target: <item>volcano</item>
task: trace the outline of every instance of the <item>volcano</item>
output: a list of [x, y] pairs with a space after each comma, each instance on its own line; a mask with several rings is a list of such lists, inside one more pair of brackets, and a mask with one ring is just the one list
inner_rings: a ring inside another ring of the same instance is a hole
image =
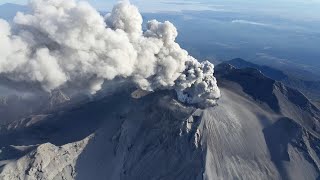
[[259, 70], [251, 68], [238, 69], [229, 64], [225, 63], [217, 66], [215, 74], [218, 80], [222, 95], [216, 106], [203, 109], [177, 101], [176, 93], [170, 90], [166, 90], [149, 93], [137, 92], [134, 88], [130, 88], [92, 100], [59, 108], [47, 114], [33, 115], [0, 127], [0, 164], [1, 170], [0, 179], [8, 180], [17, 179], [108, 179], [113, 180], [124, 179], [170, 179], [174, 180], [227, 179], [318, 179], [320, 163], [319, 130], [320, 111], [301, 93], [263, 75]]

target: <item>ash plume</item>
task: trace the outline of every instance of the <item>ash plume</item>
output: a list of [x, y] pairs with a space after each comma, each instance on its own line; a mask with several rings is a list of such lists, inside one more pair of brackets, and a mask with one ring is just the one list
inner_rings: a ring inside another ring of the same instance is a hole
[[100, 90], [104, 82], [120, 78], [125, 79], [136, 84], [138, 88], [148, 91], [154, 91], [164, 89], [172, 89], [176, 90], [179, 100], [186, 103], [213, 106], [221, 95], [214, 75], [214, 65], [207, 61], [201, 63], [192, 57], [175, 42], [178, 32], [174, 25], [167, 21], [162, 23], [154, 20], [148, 22], [146, 31], [142, 30], [143, 19], [137, 8], [128, 1], [122, 1], [115, 5], [112, 11], [104, 17], [86, 2], [79, 2], [72, 0], [32, 0], [29, 4], [32, 10], [30, 14], [17, 13], [12, 24], [0, 19], [0, 75], [15, 82], [36, 84], [48, 92], [61, 88], [71, 88], [87, 90], [93, 94]]

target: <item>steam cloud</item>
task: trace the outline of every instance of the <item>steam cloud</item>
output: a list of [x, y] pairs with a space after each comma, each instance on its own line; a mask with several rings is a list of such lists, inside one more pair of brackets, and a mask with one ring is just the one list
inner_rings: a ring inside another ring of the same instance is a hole
[[212, 106], [221, 95], [214, 75], [214, 65], [206, 61], [201, 63], [192, 57], [175, 42], [178, 33], [174, 25], [167, 21], [163, 23], [155, 20], [147, 22], [147, 30], [143, 32], [142, 27], [143, 19], [137, 8], [127, 1], [119, 2], [107, 16], [103, 17], [86, 2], [77, 2], [73, 0], [34, 0], [29, 3], [32, 10], [31, 14], [17, 13], [12, 25], [5, 21], [0, 19], [0, 75], [13, 81], [40, 84], [44, 90], [49, 91], [59, 88], [68, 87], [87, 89], [92, 93], [99, 91], [105, 81], [123, 78], [135, 83], [141, 89], [151, 91], [162, 89], [175, 89], [180, 101], [192, 104], [198, 104], [202, 106]]

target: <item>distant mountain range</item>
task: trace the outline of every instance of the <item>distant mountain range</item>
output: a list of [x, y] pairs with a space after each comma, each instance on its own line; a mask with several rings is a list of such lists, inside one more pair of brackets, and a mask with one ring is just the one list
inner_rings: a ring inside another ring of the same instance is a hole
[[309, 81], [300, 79], [295, 77], [295, 76], [288, 73], [284, 73], [284, 72], [278, 69], [267, 66], [262, 65], [258, 65], [244, 60], [240, 58], [239, 58], [228, 61], [223, 62], [227, 63], [237, 68], [241, 69], [246, 68], [253, 68], [259, 70], [263, 74], [268, 77], [274, 80], [281, 82], [287, 86], [296, 89], [300, 90], [302, 92], [311, 99], [317, 102], [320, 100], [320, 81]]

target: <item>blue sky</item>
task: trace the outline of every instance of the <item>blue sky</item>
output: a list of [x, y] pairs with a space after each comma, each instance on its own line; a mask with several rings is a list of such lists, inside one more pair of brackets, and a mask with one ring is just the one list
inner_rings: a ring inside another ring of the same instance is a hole
[[[149, 12], [170, 11], [195, 10], [217, 10], [221, 8], [219, 3], [216, 7], [213, 3], [209, 3], [204, 0], [195, 1], [189, 0], [136, 0], [129, 0], [139, 8], [141, 12]], [[110, 11], [115, 3], [117, 3], [117, 0], [85, 0], [83, 1], [87, 1], [97, 9], [103, 11]], [[8, 3], [23, 4], [27, 4], [28, 0], [0, 0], [0, 4]]]
[[[163, 11], [167, 11], [186, 10], [201, 10], [210, 9], [205, 5], [198, 2], [191, 1], [173, 0], [131, 0], [131, 2], [138, 6], [140, 10], [146, 12]], [[100, 10], [110, 10], [115, 2], [116, 4], [117, 0], [85, 0], [87, 1], [96, 8]], [[11, 2], [9, 3], [24, 4], [25, 4], [29, 1], [27, 0], [0, 0], [0, 4]], [[173, 3], [182, 3], [178, 5]]]
[[[264, 14], [267, 16], [271, 16], [280, 17], [293, 20], [315, 21], [320, 21], [320, 0], [252, 0], [132, 0], [130, 1], [139, 7], [140, 11], [145, 12], [173, 11], [190, 10], [205, 10], [239, 12], [243, 12], [253, 14]], [[103, 11], [108, 11], [113, 7], [111, 6], [117, 2], [117, 0], [86, 0], [96, 8]], [[28, 0], [0, 0], [0, 4], [9, 3], [26, 4]]]

